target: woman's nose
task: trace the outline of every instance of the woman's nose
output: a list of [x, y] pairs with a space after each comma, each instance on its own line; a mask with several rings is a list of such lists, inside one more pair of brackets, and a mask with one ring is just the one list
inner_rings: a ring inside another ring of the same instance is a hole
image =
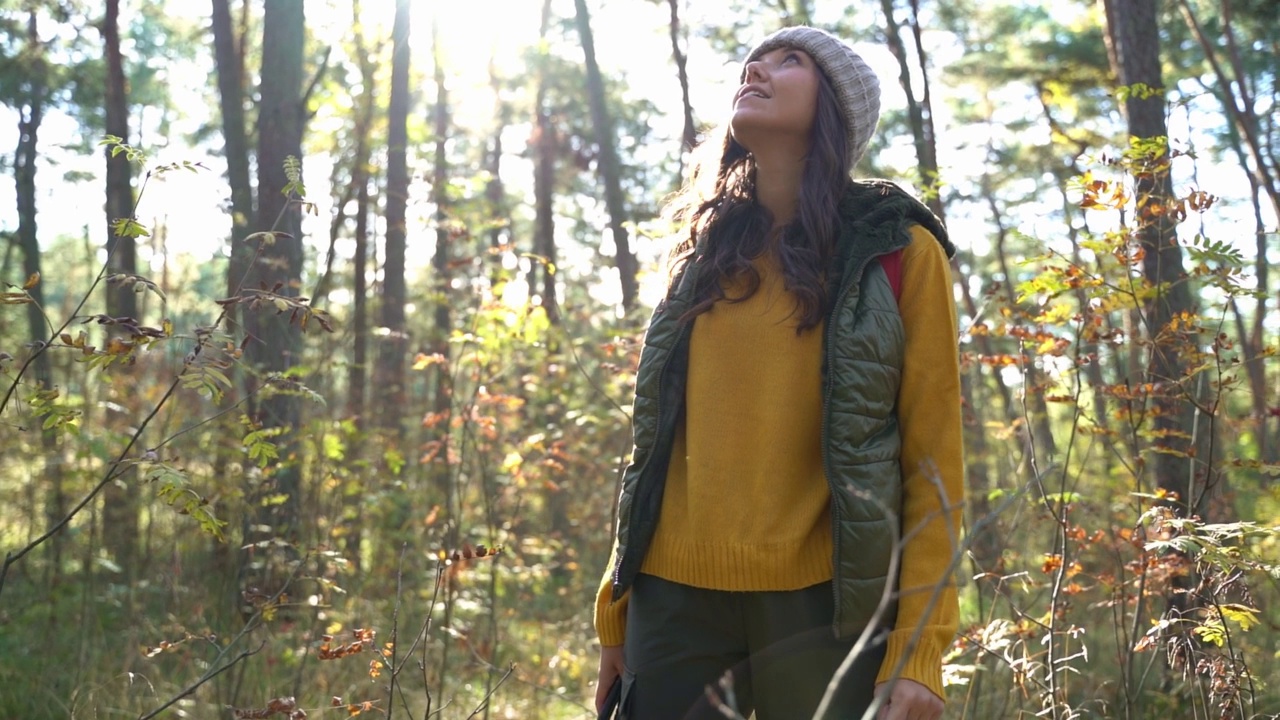
[[747, 63], [746, 70], [745, 81], [749, 83], [757, 80], [761, 80], [765, 79], [766, 71], [763, 62], [757, 60]]

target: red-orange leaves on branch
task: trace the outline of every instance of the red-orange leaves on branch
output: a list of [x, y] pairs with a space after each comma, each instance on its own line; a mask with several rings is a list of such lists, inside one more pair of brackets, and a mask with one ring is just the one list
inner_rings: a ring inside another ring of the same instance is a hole
[[1091, 173], [1086, 173], [1082, 180], [1082, 196], [1079, 207], [1086, 209], [1117, 210], [1123, 209], [1130, 200], [1122, 182], [1094, 179]]
[[461, 550], [456, 550], [450, 553], [442, 549], [438, 551], [437, 558], [447, 566], [464, 561], [495, 556], [503, 551], [503, 546], [499, 545], [489, 548], [482, 544], [474, 546], [464, 542]]
[[374, 629], [357, 628], [352, 630], [353, 641], [345, 644], [332, 645], [334, 638], [331, 634], [322, 636], [322, 644], [317, 653], [318, 659], [323, 660], [338, 659], [359, 653], [368, 648], [372, 648], [376, 633]]
[[293, 697], [280, 697], [270, 700], [265, 708], [257, 709], [233, 709], [233, 717], [237, 720], [261, 720], [273, 717], [280, 714], [291, 720], [305, 720], [307, 713], [297, 706], [297, 700]]
[[488, 547], [482, 544], [473, 546], [469, 543], [464, 542], [462, 548], [451, 552], [441, 549], [437, 551], [436, 557], [442, 563], [441, 568], [449, 578], [453, 578], [473, 560], [488, 558], [492, 558], [503, 551], [503, 546], [499, 545]]
[[412, 368], [414, 370], [422, 370], [435, 365], [447, 363], [447, 358], [443, 355], [439, 353], [427, 354], [419, 353], [415, 356]]
[[163, 640], [154, 646], [148, 646], [140, 649], [144, 657], [151, 658], [164, 652], [170, 651], [191, 640], [205, 639], [212, 643], [216, 642], [216, 635], [211, 633], [206, 635], [193, 635], [189, 633], [184, 637], [174, 641]]
[[347, 703], [339, 696], [333, 696], [330, 704], [332, 708], [345, 708], [349, 714], [348, 717], [353, 717], [363, 713], [373, 711], [377, 709], [377, 701], [365, 701], [357, 703]]

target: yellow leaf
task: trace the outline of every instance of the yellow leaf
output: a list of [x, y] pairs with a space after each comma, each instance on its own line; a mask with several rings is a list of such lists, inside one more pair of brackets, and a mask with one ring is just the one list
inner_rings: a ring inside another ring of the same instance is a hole
[[1243, 632], [1248, 632], [1254, 625], [1258, 625], [1260, 622], [1257, 616], [1257, 610], [1253, 609], [1241, 604], [1224, 604], [1220, 606], [1221, 613], [1227, 619], [1239, 625]]
[[25, 282], [23, 286], [23, 290], [29, 290], [35, 287], [39, 282], [41, 278], [41, 274], [37, 272], [29, 276], [29, 277]]

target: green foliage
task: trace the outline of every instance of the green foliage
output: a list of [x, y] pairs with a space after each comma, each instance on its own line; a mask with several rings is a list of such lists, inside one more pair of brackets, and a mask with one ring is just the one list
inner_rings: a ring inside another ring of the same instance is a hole
[[280, 436], [285, 429], [277, 427], [264, 429], [259, 427], [247, 416], [241, 416], [241, 423], [251, 428], [250, 432], [241, 441], [250, 460], [255, 462], [259, 467], [264, 467], [279, 459], [278, 448], [270, 439]]
[[[1143, 100], [1164, 95], [1165, 90], [1158, 88], [1153, 88], [1144, 83], [1136, 83], [1126, 86], [1119, 86], [1114, 90], [1117, 101], [1124, 102], [1131, 98]], [[1163, 141], [1163, 137], [1157, 140]]]
[[[131, 164], [146, 165], [148, 160], [144, 152], [126, 143], [122, 138], [112, 135], [105, 135], [98, 145], [109, 148], [108, 152], [113, 159], [123, 153]], [[117, 230], [117, 235], [135, 237], [141, 235], [145, 235], [145, 231], [141, 231], [138, 235], [127, 235]]]
[[178, 514], [189, 516], [196, 521], [201, 530], [207, 533], [219, 541], [225, 541], [223, 529], [228, 523], [215, 517], [210, 500], [203, 496], [192, 487], [190, 479], [186, 471], [169, 463], [160, 461], [145, 461], [139, 464], [145, 481], [156, 484], [156, 497], [175, 509]]
[[26, 398], [33, 415], [38, 418], [43, 418], [41, 425], [42, 430], [63, 430], [74, 432], [79, 430], [82, 411], [69, 407], [65, 404], [56, 402], [62, 394], [57, 388], [33, 390]]

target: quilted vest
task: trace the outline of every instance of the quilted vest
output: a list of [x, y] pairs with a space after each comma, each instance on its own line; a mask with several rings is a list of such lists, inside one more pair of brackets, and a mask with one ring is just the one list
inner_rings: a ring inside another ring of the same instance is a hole
[[[950, 257], [956, 252], [940, 222], [921, 203], [893, 184], [883, 181], [851, 181], [840, 202], [841, 230], [827, 284], [834, 290], [824, 328], [822, 448], [825, 473], [832, 497], [834, 632], [840, 639], [857, 635], [868, 624], [883, 598], [888, 604], [882, 622], [891, 626], [896, 608], [891, 592], [897, 581], [892, 562], [902, 498], [899, 431], [895, 407], [903, 362], [904, 332], [892, 286], [876, 258], [907, 247], [912, 224], [922, 225], [938, 239]], [[613, 573], [613, 598], [618, 599], [634, 582], [656, 529], [675, 432], [684, 404], [691, 323], [679, 320], [692, 305], [698, 263], [695, 252], [651, 317], [638, 367], [633, 415], [634, 451], [624, 473], [618, 507], [617, 558]]]

